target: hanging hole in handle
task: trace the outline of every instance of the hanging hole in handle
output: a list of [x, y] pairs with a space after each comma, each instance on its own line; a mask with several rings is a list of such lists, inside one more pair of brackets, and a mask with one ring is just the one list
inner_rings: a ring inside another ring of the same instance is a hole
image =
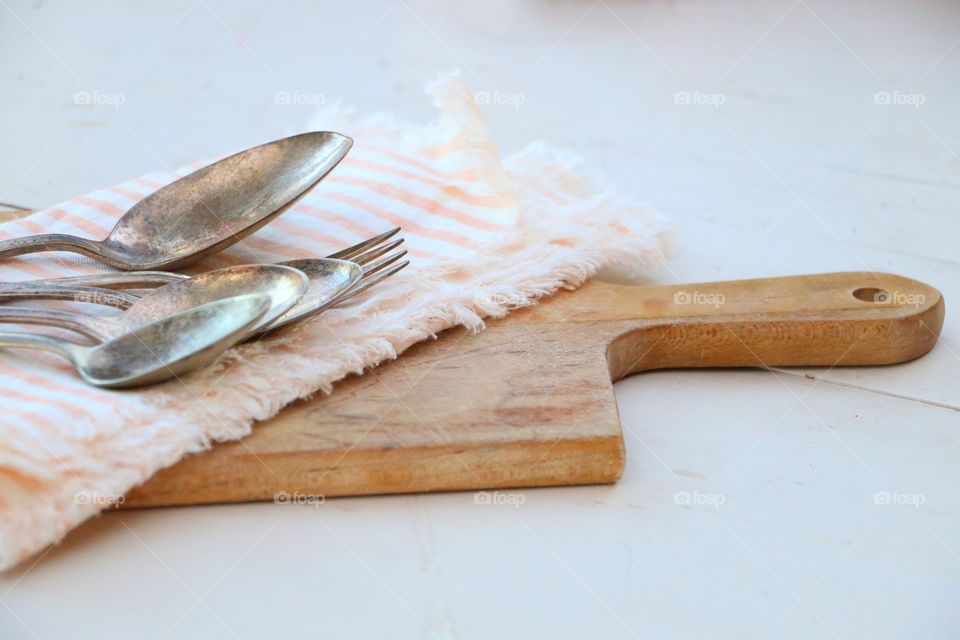
[[862, 301], [874, 303], [887, 303], [890, 299], [890, 294], [886, 290], [870, 287], [866, 287], [864, 288], [860, 288], [853, 291], [853, 296]]

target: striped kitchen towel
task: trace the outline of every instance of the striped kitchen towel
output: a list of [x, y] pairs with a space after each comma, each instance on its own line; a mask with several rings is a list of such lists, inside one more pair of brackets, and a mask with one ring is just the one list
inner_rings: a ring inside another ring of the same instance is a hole
[[[120, 496], [189, 453], [203, 451], [214, 442], [241, 438], [250, 433], [253, 422], [268, 419], [289, 403], [319, 391], [330, 392], [335, 381], [396, 356], [411, 345], [455, 325], [481, 330], [484, 317], [498, 317], [564, 287], [575, 287], [607, 265], [650, 266], [663, 256], [664, 220], [619, 193], [572, 156], [535, 143], [504, 159], [496, 152], [475, 101], [455, 73], [428, 84], [440, 117], [428, 126], [409, 125], [382, 114], [357, 119], [340, 107], [325, 108], [312, 125], [352, 136], [356, 145], [342, 164], [294, 208], [232, 248], [193, 267], [197, 271], [237, 264], [322, 256], [399, 225], [413, 263], [403, 272], [314, 322], [306, 322], [258, 342], [238, 347], [218, 364], [159, 386], [120, 392], [85, 386], [67, 363], [53, 355], [21, 350], [0, 350], [0, 568], [7, 568], [59, 539], [68, 531], [107, 506], [99, 496]], [[156, 189], [195, 168], [152, 174], [77, 198], [22, 219], [0, 224], [0, 238], [55, 232], [102, 238], [129, 207]], [[38, 254], [0, 261], [0, 282], [101, 272], [107, 269], [85, 257], [68, 254]]]

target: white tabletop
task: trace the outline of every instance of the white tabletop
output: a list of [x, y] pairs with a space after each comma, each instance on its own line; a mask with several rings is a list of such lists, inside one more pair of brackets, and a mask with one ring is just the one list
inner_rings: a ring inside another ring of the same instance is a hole
[[[929, 282], [943, 291], [950, 307], [960, 296], [960, 6], [947, 0], [918, 3], [879, 1], [669, 2], [297, 3], [211, 1], [71, 4], [5, 0], [0, 5], [0, 140], [0, 200], [37, 208], [139, 174], [246, 147], [305, 128], [313, 106], [276, 104], [276, 92], [299, 92], [424, 121], [434, 114], [421, 86], [439, 71], [461, 68], [472, 89], [514, 97], [486, 107], [495, 139], [508, 152], [536, 139], [578, 151], [634, 194], [675, 217], [678, 257], [647, 281], [665, 283], [849, 270], [886, 270]], [[45, 556], [0, 576], [0, 638], [506, 637], [695, 638], [960, 638], [960, 405], [958, 320], [949, 312], [940, 345], [921, 361], [891, 368], [819, 371], [676, 371], [640, 375], [616, 385], [630, 458], [618, 485], [520, 491], [511, 504], [477, 505], [471, 493], [330, 500], [319, 507], [258, 504], [119, 512], [86, 524]], [[93, 96], [94, 106], [74, 103], [77, 91]]]

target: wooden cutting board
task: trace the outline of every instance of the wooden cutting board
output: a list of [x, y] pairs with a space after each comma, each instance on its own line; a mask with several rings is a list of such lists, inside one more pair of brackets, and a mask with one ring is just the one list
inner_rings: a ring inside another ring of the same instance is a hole
[[280, 495], [334, 496], [616, 482], [624, 469], [624, 445], [611, 381], [633, 373], [658, 368], [871, 365], [905, 362], [925, 354], [936, 343], [945, 312], [939, 291], [904, 277], [872, 273], [833, 274], [647, 288], [620, 286], [594, 281], [493, 322], [477, 336], [456, 329], [409, 349], [399, 359], [337, 384], [334, 394], [291, 405], [274, 418], [256, 426], [252, 436], [182, 460], [128, 495], [124, 507], [268, 500]]

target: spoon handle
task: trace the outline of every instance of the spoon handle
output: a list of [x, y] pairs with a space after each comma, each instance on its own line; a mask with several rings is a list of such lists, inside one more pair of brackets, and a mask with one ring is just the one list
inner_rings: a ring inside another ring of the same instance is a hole
[[0, 302], [22, 300], [59, 300], [106, 305], [122, 309], [127, 309], [139, 300], [139, 297], [124, 292], [92, 287], [71, 286], [50, 284], [17, 283], [0, 284]]
[[54, 353], [65, 357], [75, 363], [75, 356], [74, 349], [83, 347], [64, 340], [48, 336], [33, 334], [10, 332], [0, 332], [0, 347], [24, 348], [41, 350]]
[[0, 323], [19, 323], [35, 325], [53, 326], [72, 331], [90, 338], [98, 342], [104, 342], [113, 337], [108, 323], [104, 320], [69, 311], [44, 308], [12, 307], [0, 307]]
[[31, 253], [49, 251], [66, 251], [78, 253], [103, 260], [101, 242], [66, 234], [43, 234], [31, 236], [16, 238], [0, 241], [0, 259]]

